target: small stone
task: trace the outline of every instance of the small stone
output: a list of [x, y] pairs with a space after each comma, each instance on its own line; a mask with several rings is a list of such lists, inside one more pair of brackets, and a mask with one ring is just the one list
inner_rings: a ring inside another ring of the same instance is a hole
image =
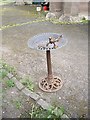
[[15, 92], [12, 91], [11, 93], [13, 94]]
[[41, 97], [39, 95], [31, 91], [26, 88], [25, 87], [22, 91], [24, 94], [35, 100], [37, 100]]
[[7, 103], [7, 100], [3, 100], [4, 103]]
[[48, 109], [52, 106], [51, 105], [42, 99], [40, 99], [36, 102], [44, 109]]
[[54, 18], [56, 18], [55, 14], [53, 13], [48, 13], [46, 16], [46, 20]]
[[7, 76], [10, 80], [13, 76], [13, 74], [9, 73], [8, 72]]
[[62, 120], [64, 119], [62, 118], [68, 118], [68, 120], [69, 120], [69, 117], [65, 114], [64, 113], [61, 117]]
[[61, 97], [58, 98], [61, 99]]

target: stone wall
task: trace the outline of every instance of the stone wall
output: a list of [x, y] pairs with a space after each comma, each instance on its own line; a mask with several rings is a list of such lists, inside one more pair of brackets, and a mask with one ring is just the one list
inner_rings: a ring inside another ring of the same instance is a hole
[[80, 21], [84, 16], [87, 20], [88, 18], [88, 3], [86, 2], [53, 2], [51, 3], [50, 4], [50, 10], [48, 14], [47, 13], [46, 18], [50, 18], [50, 13], [51, 15], [53, 12], [53, 17], [59, 18], [61, 18], [59, 19], [63, 21], [65, 17], [65, 20], [68, 19], [71, 21]]
[[[63, 21], [65, 18], [65, 22], [68, 18], [68, 20], [73, 21], [80, 21], [84, 16], [87, 20], [88, 18], [88, 2], [50, 2], [50, 4], [49, 8], [50, 8], [49, 12], [46, 16], [46, 19], [55, 18], [60, 18], [60, 21]], [[25, 3], [29, 4], [32, 4], [33, 0], [15, 0], [17, 5], [27, 4]]]

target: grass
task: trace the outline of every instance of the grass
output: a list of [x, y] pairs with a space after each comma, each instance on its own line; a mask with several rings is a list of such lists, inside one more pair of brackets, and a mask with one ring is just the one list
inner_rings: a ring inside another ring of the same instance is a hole
[[0, 0], [0, 5], [2, 5], [10, 3], [16, 1], [14, 0]]
[[[1, 67], [0, 74], [0, 78], [2, 79], [6, 77], [8, 73], [10, 73], [14, 75], [16, 75], [16, 69], [8, 64], [7, 64], [2, 60], [0, 60], [0, 69]], [[26, 86], [29, 90], [34, 91], [34, 85], [30, 77], [28, 76], [26, 76], [20, 80], [22, 84]], [[12, 79], [10, 79], [6, 81], [6, 85], [9, 87], [14, 87], [15, 85]], [[17, 78], [19, 77], [17, 76], [16, 76]]]
[[8, 72], [6, 70], [2, 69], [0, 71], [0, 78], [3, 79], [7, 76]]
[[[31, 18], [35, 18], [35, 20], [34, 21], [30, 21], [23, 23], [15, 23], [11, 24], [13, 23], [7, 25], [1, 26], [0, 29], [1, 30], [7, 29], [8, 28], [20, 26], [28, 24], [32, 24], [34, 22], [40, 22], [40, 18], [42, 22], [42, 19], [46, 20], [45, 19], [45, 15], [47, 14], [43, 11], [37, 12], [36, 10], [36, 6], [32, 6], [28, 5], [26, 6], [18, 6], [14, 8], [13, 7], [9, 8], [6, 8], [0, 9], [0, 13], [2, 14], [6, 13], [5, 14], [9, 12], [11, 13], [13, 10], [13, 15], [14, 17], [15, 13], [17, 13], [24, 17], [27, 17], [31, 19]], [[6, 0], [4, 1], [3, 2], [3, 3], [2, 2], [1, 0], [0, 4], [1, 2], [2, 4], [5, 2], [6, 1], [7, 2], [7, 3], [11, 1], [12, 0]]]
[[6, 71], [8, 73], [16, 74], [16, 69], [12, 66], [11, 66], [8, 64], [4, 62], [5, 61], [0, 59], [0, 65], [2, 69], [3, 72], [3, 70]]
[[6, 83], [7, 87], [14, 87], [15, 85], [14, 81], [11, 79], [7, 80], [6, 79]]
[[22, 105], [21, 100], [11, 100], [11, 103], [17, 108], [15, 109], [20, 109]]
[[15, 107], [18, 109], [20, 109], [22, 104], [21, 103], [20, 101], [14, 101]]
[[49, 21], [54, 24], [59, 24], [63, 25], [72, 24], [86, 24], [90, 23], [90, 20], [87, 20], [83, 18], [80, 22], [62, 22], [57, 19], [53, 18], [54, 19], [50, 19]]
[[90, 20], [82, 20], [81, 23], [86, 24], [90, 23]]
[[[0, 60], [0, 69], [1, 67], [0, 72], [0, 76], [1, 82], [3, 78], [4, 80], [5, 76], [6, 78], [8, 73], [13, 73], [14, 75], [15, 71], [15, 68], [7, 64], [2, 60]], [[15, 85], [13, 80], [11, 79], [7, 80], [6, 79], [5, 83], [7, 87], [14, 87]]]
[[16, 24], [11, 24], [3, 26], [0, 27], [0, 30], [2, 30], [13, 27], [21, 26], [29, 24], [42, 22], [47, 21], [44, 19], [39, 19], [41, 20], [37, 20], [26, 22], [17, 24], [15, 23]]
[[26, 86], [29, 90], [34, 91], [34, 85], [30, 77], [29, 76], [25, 76], [24, 78], [20, 80], [21, 83]]
[[[64, 108], [62, 107], [51, 107], [47, 110], [42, 109], [44, 108], [39, 107], [35, 104], [32, 104], [30, 110], [31, 111], [28, 111], [21, 115], [20, 117], [23, 117], [23, 115], [27, 117], [28, 115], [28, 118], [55, 118], [53, 119], [59, 118], [59, 120], [64, 113]], [[26, 86], [29, 90], [34, 91], [35, 86], [34, 85], [30, 77], [29, 76], [25, 76], [24, 78], [20, 80], [22, 84]], [[14, 68], [8, 65], [4, 62], [1, 62], [0, 60], [0, 64], [2, 68], [0, 71], [4, 70], [3, 71], [0, 75], [4, 77], [2, 78], [6, 77], [8, 72], [12, 72]], [[9, 80], [5, 80], [6, 89], [7, 88], [11, 88], [15, 86], [15, 84], [13, 80], [11, 79], [7, 79]], [[19, 100], [15, 99], [17, 100], [12, 100], [12, 102], [17, 109], [20, 109], [22, 107], [22, 103], [21, 100]]]
[[[31, 112], [25, 113], [24, 117], [27, 116], [30, 118], [49, 118], [47, 119], [51, 118], [56, 119], [54, 118], [59, 118], [59, 120], [64, 113], [64, 108], [62, 107], [63, 108], [59, 107], [51, 107], [47, 110], [42, 109], [44, 108], [38, 107], [34, 104], [32, 104], [32, 107], [30, 111]], [[23, 115], [20, 116], [23, 118]]]

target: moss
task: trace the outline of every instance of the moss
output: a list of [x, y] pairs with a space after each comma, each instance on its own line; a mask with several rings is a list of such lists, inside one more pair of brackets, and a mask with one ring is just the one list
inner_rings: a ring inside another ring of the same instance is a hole
[[82, 20], [81, 23], [86, 24], [90, 23], [90, 20]]
[[90, 21], [90, 20], [86, 20], [86, 18], [84, 18], [79, 22], [74, 22], [76, 21], [70, 22], [65, 21], [67, 22], [64, 21], [59, 21], [59, 19], [55, 18], [51, 18], [53, 19], [46, 20], [54, 24], [69, 25], [70, 24], [88, 24]]
[[34, 23], [42, 22], [47, 21], [45, 19], [41, 19], [39, 20], [31, 21], [18, 24], [14, 23], [16, 24], [11, 24], [4, 26], [0, 27], [0, 30], [2, 30], [13, 27], [21, 26]]

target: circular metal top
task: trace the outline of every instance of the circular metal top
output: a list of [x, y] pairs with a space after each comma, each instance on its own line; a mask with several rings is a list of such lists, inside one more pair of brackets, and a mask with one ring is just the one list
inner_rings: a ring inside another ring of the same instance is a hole
[[33, 48], [31, 49], [44, 50], [51, 50], [52, 49], [53, 50], [58, 48], [62, 48], [61, 47], [66, 45], [67, 41], [65, 38], [62, 37], [64, 36], [58, 33], [41, 33], [43, 34], [36, 35], [30, 39], [29, 39], [28, 43], [28, 47]]

